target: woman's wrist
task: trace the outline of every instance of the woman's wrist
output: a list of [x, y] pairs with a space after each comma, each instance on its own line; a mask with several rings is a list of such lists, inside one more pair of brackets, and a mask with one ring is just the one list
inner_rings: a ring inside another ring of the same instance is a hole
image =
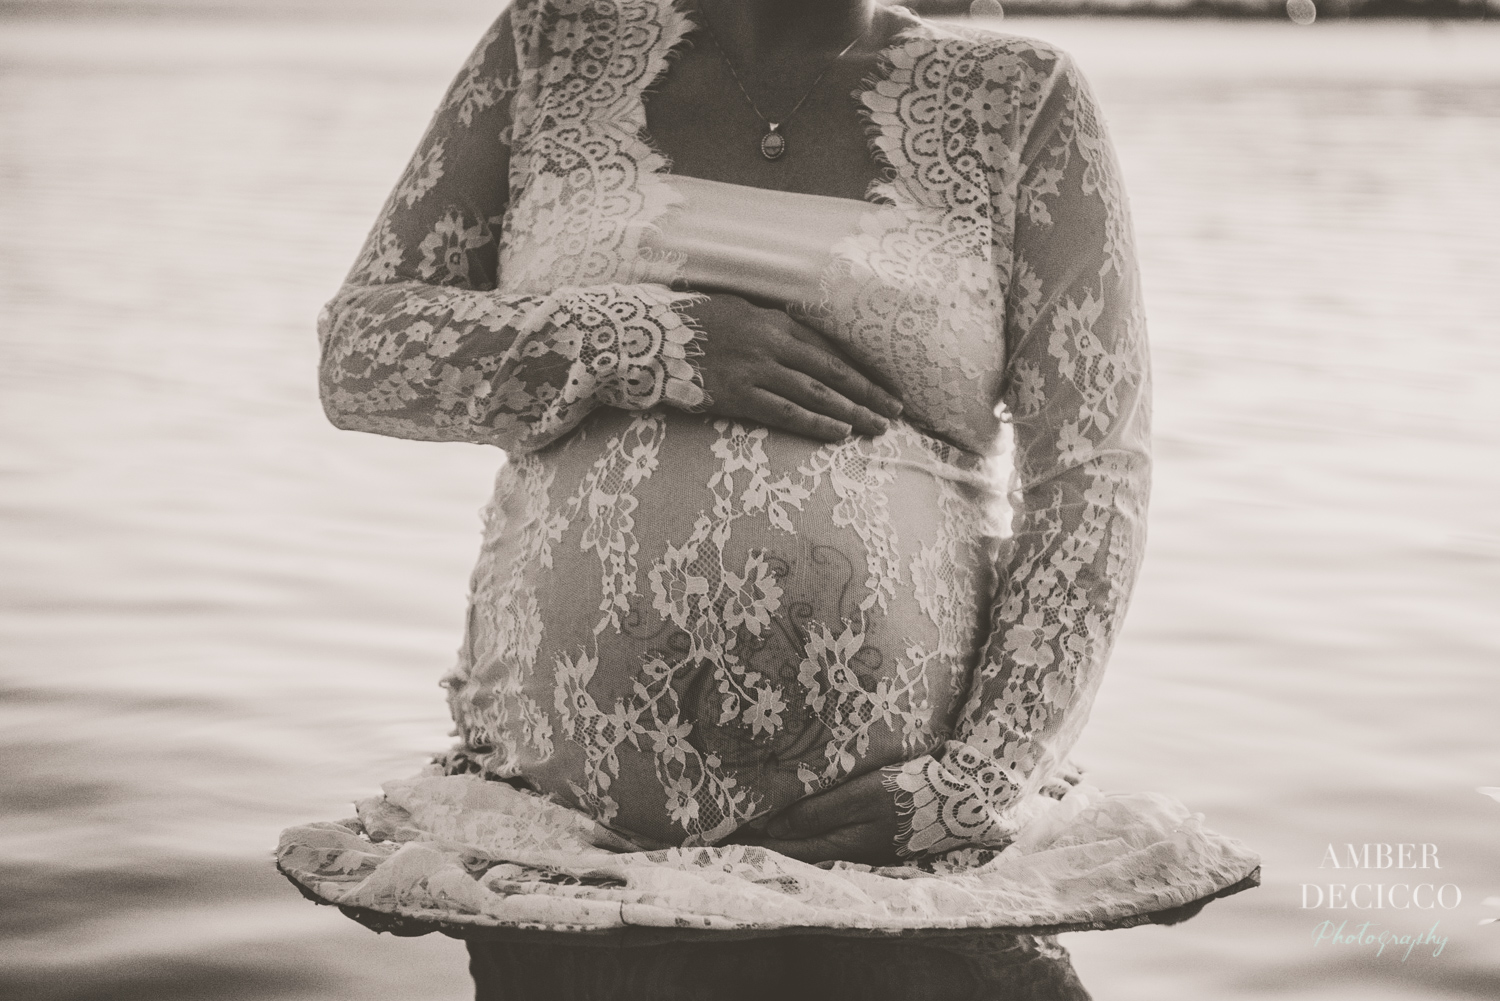
[[664, 403], [689, 411], [707, 406], [701, 371], [694, 359], [701, 355], [702, 332], [682, 306], [698, 298], [660, 285], [643, 284], [561, 289], [554, 293], [560, 309], [559, 323], [572, 329], [578, 359], [564, 392], [565, 399], [593, 394], [600, 403], [626, 410], [643, 411]]
[[983, 774], [995, 771], [993, 763], [980, 761], [972, 748], [950, 742], [950, 753], [941, 758], [928, 754], [881, 770], [886, 789], [891, 796], [899, 819], [896, 835], [896, 849], [903, 858], [922, 857], [971, 846], [1003, 848], [1015, 834], [1002, 819], [994, 789], [981, 780]]

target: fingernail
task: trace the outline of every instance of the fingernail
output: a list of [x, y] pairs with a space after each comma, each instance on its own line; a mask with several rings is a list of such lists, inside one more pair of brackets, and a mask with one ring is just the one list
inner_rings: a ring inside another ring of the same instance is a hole
[[783, 820], [779, 819], [775, 819], [766, 825], [765, 830], [768, 835], [774, 838], [781, 839], [785, 839], [790, 833], [789, 825]]
[[875, 419], [876, 434], [882, 434], [886, 432], [890, 429], [890, 422], [884, 417], [877, 415]]
[[899, 400], [894, 400], [892, 411], [889, 415], [893, 418], [899, 416], [902, 412], [904, 408], [904, 403]]

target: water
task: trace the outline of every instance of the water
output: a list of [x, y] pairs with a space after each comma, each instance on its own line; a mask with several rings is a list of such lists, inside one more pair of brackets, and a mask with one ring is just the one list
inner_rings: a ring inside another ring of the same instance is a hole
[[[0, 563], [0, 887], [0, 996], [33, 999], [462, 999], [468, 987], [458, 943], [378, 937], [298, 898], [271, 868], [269, 850], [283, 825], [333, 816], [448, 741], [439, 677], [458, 642], [466, 577], [496, 452], [339, 433], [323, 423], [314, 394], [312, 316], [334, 287], [482, 18], [436, 21], [0, 21], [0, 513], [4, 558]], [[1500, 806], [1473, 791], [1500, 782], [1495, 665], [1500, 649], [1500, 392], [1500, 30], [1491, 25], [1041, 21], [1011, 27], [1058, 40], [1078, 54], [1106, 105], [1127, 174], [1142, 248], [1158, 375], [1158, 477], [1148, 566], [1080, 757], [1105, 787], [1171, 791], [1265, 854], [1266, 887], [1214, 905], [1187, 926], [1068, 936], [1079, 970], [1101, 1001], [1490, 998], [1500, 994], [1500, 927], [1476, 924], [1500, 889]], [[1311, 928], [1333, 912], [1300, 909], [1299, 883], [1335, 879], [1317, 868], [1327, 842], [1432, 842], [1464, 901], [1456, 911], [1364, 914], [1398, 933], [1440, 925], [1449, 942], [1439, 957], [1312, 943]]]

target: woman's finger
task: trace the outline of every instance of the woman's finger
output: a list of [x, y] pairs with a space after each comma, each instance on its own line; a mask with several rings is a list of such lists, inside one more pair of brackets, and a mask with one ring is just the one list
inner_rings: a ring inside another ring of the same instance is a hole
[[797, 340], [821, 349], [856, 373], [891, 395], [893, 399], [899, 400], [900, 394], [898, 389], [876, 369], [867, 367], [855, 360], [843, 346], [818, 329], [798, 320], [789, 314], [785, 314], [791, 323], [785, 332]]
[[804, 839], [767, 839], [759, 842], [759, 846], [800, 861], [815, 863], [836, 859], [878, 866], [892, 864], [898, 860], [892, 839], [878, 824], [858, 824], [844, 827], [828, 834]]
[[799, 801], [772, 818], [766, 826], [767, 833], [776, 838], [809, 838], [853, 824], [877, 821], [889, 815], [894, 817], [894, 808], [879, 772], [873, 772]]
[[825, 861], [842, 857], [838, 849], [826, 838], [817, 837], [808, 839], [767, 839], [757, 842], [759, 846], [797, 860], [814, 864]]
[[782, 368], [765, 376], [764, 387], [810, 410], [849, 424], [861, 435], [877, 436], [889, 430], [889, 421], [884, 416], [854, 402], [823, 382], [794, 368]]
[[741, 407], [744, 416], [760, 423], [818, 440], [829, 442], [844, 441], [854, 431], [851, 424], [826, 415], [813, 412], [796, 403], [762, 387], [754, 387], [747, 392]]
[[[893, 420], [901, 413], [903, 405], [897, 397], [878, 385], [843, 358], [822, 344], [802, 336], [800, 332], [789, 336], [777, 356], [783, 363], [820, 381], [854, 402]], [[806, 327], [806, 332], [821, 341], [826, 340]]]
[[846, 795], [831, 800], [827, 798], [835, 789], [826, 793], [809, 797], [794, 804], [771, 819], [765, 828], [768, 834], [777, 839], [800, 839], [813, 837], [851, 823], [868, 819], [864, 817], [846, 816], [841, 808], [845, 805]]

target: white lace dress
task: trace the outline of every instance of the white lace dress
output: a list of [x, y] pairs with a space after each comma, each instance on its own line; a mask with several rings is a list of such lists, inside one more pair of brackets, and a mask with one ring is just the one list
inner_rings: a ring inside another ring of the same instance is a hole
[[[413, 438], [491, 443], [506, 450], [473, 579], [467, 640], [447, 685], [460, 743], [423, 775], [390, 783], [349, 821], [288, 829], [279, 848], [280, 867], [317, 900], [438, 925], [600, 930], [637, 926], [717, 930], [834, 927], [875, 933], [941, 928], [1055, 928], [1128, 924], [1253, 881], [1258, 859], [1165, 796], [1104, 794], [1080, 782], [1065, 759], [1085, 720], [1140, 562], [1148, 481], [1148, 363], [1129, 225], [1110, 148], [1086, 86], [1066, 56], [1035, 40], [947, 31], [913, 18], [856, 97], [889, 173], [862, 201], [770, 192], [674, 176], [646, 138], [643, 96], [694, 25], [668, 0], [530, 0], [503, 14], [456, 81], [347, 282], [322, 316], [324, 402], [339, 426]], [[887, 433], [828, 444], [704, 414], [692, 326], [679, 311], [706, 289], [733, 291], [791, 309], [899, 391], [906, 408]], [[902, 813], [901, 867], [809, 866], [759, 848], [723, 843], [738, 828], [815, 792], [879, 768]]]

